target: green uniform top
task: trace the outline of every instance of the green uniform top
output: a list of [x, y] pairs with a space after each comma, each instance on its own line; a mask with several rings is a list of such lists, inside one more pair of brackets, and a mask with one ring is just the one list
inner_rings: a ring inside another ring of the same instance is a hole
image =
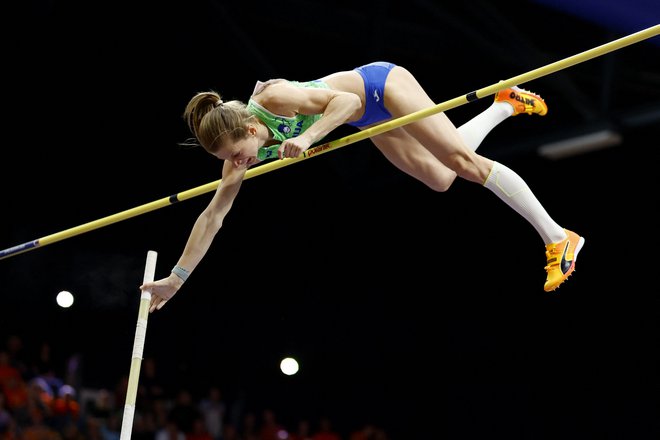
[[[246, 107], [248, 111], [259, 118], [271, 131], [274, 139], [280, 142], [298, 136], [310, 127], [314, 123], [321, 118], [322, 114], [309, 115], [297, 114], [292, 117], [287, 117], [274, 114], [269, 111], [250, 98]], [[261, 147], [258, 152], [258, 159], [261, 160], [278, 157], [276, 153], [279, 145], [273, 145], [266, 147]], [[304, 88], [320, 88], [327, 89], [330, 87], [324, 82], [316, 80], [307, 82], [287, 81], [294, 86]], [[258, 82], [257, 89], [261, 85]]]

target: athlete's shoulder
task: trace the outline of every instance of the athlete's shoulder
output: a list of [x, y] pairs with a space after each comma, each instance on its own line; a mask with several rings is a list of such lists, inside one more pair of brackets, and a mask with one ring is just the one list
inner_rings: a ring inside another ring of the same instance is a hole
[[289, 83], [289, 81], [285, 79], [277, 78], [279, 79], [271, 79], [264, 82], [258, 80], [253, 91], [252, 96], [258, 95], [268, 88], [270, 86], [274, 84], [285, 83]]

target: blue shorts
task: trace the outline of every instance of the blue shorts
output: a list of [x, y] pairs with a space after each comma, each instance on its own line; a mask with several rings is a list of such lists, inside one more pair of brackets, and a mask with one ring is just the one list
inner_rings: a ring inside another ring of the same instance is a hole
[[362, 76], [365, 84], [365, 111], [363, 117], [357, 121], [346, 123], [349, 125], [357, 127], [363, 127], [391, 118], [390, 112], [385, 108], [384, 95], [385, 82], [389, 72], [397, 65], [387, 62], [374, 62], [354, 69]]

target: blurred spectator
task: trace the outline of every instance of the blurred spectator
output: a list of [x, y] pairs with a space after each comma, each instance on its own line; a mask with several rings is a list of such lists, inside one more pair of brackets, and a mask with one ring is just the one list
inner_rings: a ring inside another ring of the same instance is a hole
[[167, 399], [166, 390], [164, 384], [158, 374], [156, 360], [151, 357], [147, 357], [142, 360], [141, 367], [140, 377], [138, 385], [138, 393], [136, 401], [136, 406], [141, 409], [151, 411], [155, 401]]
[[319, 427], [317, 431], [312, 436], [313, 440], [341, 440], [341, 436], [333, 430], [332, 424], [330, 418], [326, 416], [322, 416], [319, 420]]
[[85, 419], [85, 429], [88, 440], [103, 440], [103, 436], [101, 432], [101, 428], [104, 422], [101, 421], [93, 417], [89, 417]]
[[78, 424], [72, 421], [68, 421], [61, 429], [63, 440], [88, 440], [84, 434], [81, 430]]
[[56, 428], [62, 428], [72, 423], [76, 425], [80, 418], [80, 406], [76, 398], [76, 391], [69, 385], [64, 385], [59, 389], [57, 397], [52, 401], [52, 414], [54, 426]]
[[[32, 366], [33, 376], [41, 376], [47, 379], [51, 377], [57, 377], [56, 370], [57, 372], [56, 363], [53, 357], [52, 348], [51, 344], [46, 341], [42, 341], [37, 354], [37, 357]], [[61, 383], [55, 383], [53, 389], [55, 390], [61, 386]]]
[[115, 412], [110, 415], [110, 416], [105, 423], [100, 424], [100, 433], [103, 440], [119, 440], [120, 438], [122, 419], [119, 413]]
[[82, 355], [78, 354], [74, 354], [67, 359], [65, 367], [64, 382], [70, 385], [76, 389], [82, 389], [82, 374], [83, 376], [82, 367]]
[[349, 440], [376, 440], [376, 436], [377, 428], [373, 424], [367, 423], [360, 428], [350, 433]]
[[98, 390], [93, 400], [89, 404], [86, 409], [88, 415], [97, 419], [104, 423], [105, 423], [115, 409], [113, 397], [109, 390], [103, 388]]
[[193, 400], [191, 392], [187, 388], [182, 388], [178, 393], [174, 404], [169, 413], [168, 419], [174, 421], [180, 430], [187, 434], [191, 433], [193, 429], [193, 424], [195, 420], [202, 417], [201, 413]]
[[5, 403], [7, 410], [20, 419], [29, 419], [28, 408], [28, 388], [19, 370], [10, 364], [9, 354], [5, 351], [0, 351], [0, 391], [5, 395]]
[[186, 440], [213, 440], [213, 438], [207, 429], [204, 420], [201, 416], [197, 418], [193, 421], [193, 424], [191, 432], [186, 434]]
[[278, 423], [275, 413], [272, 409], [267, 409], [263, 410], [262, 423], [259, 432], [260, 440], [283, 440], [288, 438], [288, 433], [284, 427]]
[[290, 435], [290, 440], [312, 440], [311, 424], [308, 419], [300, 419], [297, 424], [297, 428], [295, 432]]
[[8, 336], [6, 344], [6, 350], [10, 360], [10, 364], [18, 370], [23, 378], [25, 380], [29, 379], [29, 372], [28, 363], [25, 358], [23, 338], [16, 334]]
[[240, 434], [243, 440], [259, 440], [259, 434], [257, 426], [257, 419], [256, 414], [252, 411], [246, 411], [243, 416]]
[[183, 431], [182, 432], [174, 421], [168, 421], [165, 425], [157, 431], [155, 436], [155, 440], [186, 440], [186, 436]]
[[222, 436], [223, 440], [242, 440], [242, 438], [237, 427], [232, 423], [225, 423], [223, 426], [223, 432]]
[[21, 439], [15, 419], [10, 419], [8, 425], [0, 428], [0, 440], [17, 440]]
[[0, 351], [0, 389], [4, 389], [11, 379], [12, 380], [23, 382], [23, 376], [17, 368], [11, 364], [10, 359], [8, 352], [3, 350], [4, 351]]
[[5, 398], [4, 394], [0, 391], [0, 439], [5, 440], [9, 438], [8, 436], [11, 431], [13, 421], [13, 417], [7, 409], [5, 403]]
[[226, 405], [222, 399], [222, 395], [219, 387], [213, 385], [208, 391], [208, 395], [199, 402], [199, 409], [203, 417], [206, 428], [214, 440], [221, 440], [223, 435], [223, 424], [225, 419]]
[[134, 416], [134, 422], [132, 430], [131, 440], [154, 440], [157, 430], [155, 415], [153, 412], [148, 411], [146, 412], [136, 413]]
[[30, 408], [37, 407], [43, 413], [46, 420], [50, 419], [52, 415], [52, 404], [54, 400], [54, 396], [49, 384], [43, 379], [39, 377], [34, 377], [28, 384], [28, 404]]
[[171, 402], [164, 400], [158, 400], [154, 402], [152, 413], [154, 417], [156, 426], [159, 428], [165, 426], [168, 421], [170, 408], [172, 407]]
[[115, 385], [114, 396], [113, 400], [116, 407], [120, 407], [123, 408], [125, 404], [126, 400], [126, 396], [128, 387], [129, 375], [124, 373], [120, 378]]
[[22, 436], [23, 440], [62, 440], [62, 435], [48, 425], [45, 420], [45, 416], [42, 410], [37, 407], [32, 407], [30, 410], [30, 424], [24, 427], [22, 431]]

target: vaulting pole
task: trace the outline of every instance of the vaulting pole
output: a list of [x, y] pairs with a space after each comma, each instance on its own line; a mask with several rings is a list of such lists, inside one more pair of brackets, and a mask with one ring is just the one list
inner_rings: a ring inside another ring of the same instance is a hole
[[[120, 435], [120, 440], [130, 440], [134, 421], [139, 379], [147, 328], [151, 296], [151, 292], [144, 289], [141, 293], [135, 334], [126, 395]], [[155, 274], [155, 269], [158, 252], [148, 250], [143, 279], [143, 283], [149, 282], [153, 282]]]

